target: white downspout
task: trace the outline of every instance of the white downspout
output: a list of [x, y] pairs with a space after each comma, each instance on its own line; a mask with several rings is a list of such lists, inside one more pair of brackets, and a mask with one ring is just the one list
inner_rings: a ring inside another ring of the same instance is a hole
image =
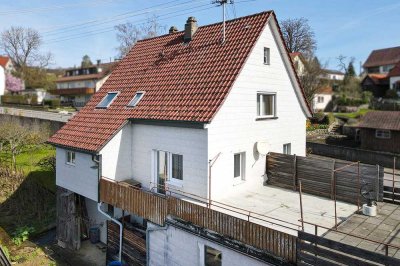
[[112, 220], [114, 222], [119, 225], [120, 229], [120, 234], [119, 249], [119, 253], [118, 257], [120, 262], [122, 262], [122, 241], [123, 227], [122, 223], [117, 220], [102, 210], [101, 209], [102, 202], [98, 202], [98, 211], [108, 218]]

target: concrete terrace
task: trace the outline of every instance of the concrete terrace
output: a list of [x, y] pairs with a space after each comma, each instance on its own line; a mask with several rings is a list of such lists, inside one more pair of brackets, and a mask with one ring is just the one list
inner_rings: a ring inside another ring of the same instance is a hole
[[[301, 230], [299, 219], [301, 219], [299, 193], [291, 190], [269, 186], [250, 187], [244, 184], [238, 186], [235, 195], [228, 195], [214, 200], [238, 208], [256, 213], [250, 215], [250, 221], [297, 236], [297, 230]], [[303, 212], [305, 221], [318, 224], [325, 227], [332, 228], [335, 224], [334, 201], [329, 199], [308, 194], [303, 193]], [[352, 215], [357, 209], [356, 205], [346, 203], [337, 201], [338, 224]], [[231, 215], [247, 219], [246, 215], [241, 215], [214, 207], [214, 208]], [[314, 233], [314, 226], [305, 224], [305, 232]], [[320, 227], [318, 232], [320, 235], [327, 231]], [[267, 219], [262, 216], [256, 214], [264, 215], [274, 218], [272, 219]], [[271, 222], [275, 224], [267, 223], [266, 220]], [[278, 219], [282, 221], [273, 220]]]
[[[346, 221], [341, 224], [337, 229], [340, 231], [376, 241], [387, 243], [398, 246], [400, 246], [400, 205], [396, 205], [388, 203], [378, 203], [378, 215], [375, 217], [368, 217], [361, 214], [354, 214]], [[355, 237], [332, 231], [325, 235], [326, 238], [346, 244], [355, 246], [367, 250], [385, 254], [385, 246]], [[400, 258], [400, 250], [389, 247], [388, 254], [393, 257]]]

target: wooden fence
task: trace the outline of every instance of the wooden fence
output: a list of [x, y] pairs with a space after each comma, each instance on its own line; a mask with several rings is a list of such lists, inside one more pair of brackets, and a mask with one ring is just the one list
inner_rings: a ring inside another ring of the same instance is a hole
[[167, 215], [171, 215], [222, 235], [229, 238], [239, 241], [252, 246], [290, 263], [296, 263], [296, 237], [279, 231], [256, 224], [188, 201], [168, 196], [162, 196], [133, 187], [123, 183], [118, 183], [114, 181], [102, 178], [100, 182], [100, 200], [106, 203], [138, 215], [151, 222], [160, 225], [164, 225]]
[[310, 234], [305, 232], [300, 231], [298, 232], [297, 257], [297, 265], [342, 265], [400, 265], [400, 260], [395, 258], [384, 255], [376, 252], [370, 251], [353, 246], [345, 244]]
[[382, 201], [383, 197], [383, 177], [384, 173], [382, 167], [363, 164], [355, 164], [348, 166], [352, 162], [338, 161], [333, 159], [310, 157], [305, 157], [293, 155], [288, 155], [276, 153], [270, 153], [267, 157], [267, 168], [268, 184], [290, 189], [297, 190], [298, 180], [301, 180], [303, 192], [333, 199], [336, 188], [336, 199], [356, 204], [360, 199], [360, 203], [366, 200], [359, 195], [360, 189], [366, 190], [371, 190], [375, 200]]

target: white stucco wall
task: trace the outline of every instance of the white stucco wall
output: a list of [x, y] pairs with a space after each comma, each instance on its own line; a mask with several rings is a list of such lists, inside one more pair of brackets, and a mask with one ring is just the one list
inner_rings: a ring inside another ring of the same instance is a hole
[[[278, 49], [277, 40], [273, 35], [270, 27], [266, 27], [250, 55], [247, 62], [233, 87], [224, 104], [208, 127], [209, 135], [209, 160], [221, 152], [221, 154], [212, 168], [212, 198], [217, 199], [235, 191], [237, 186], [249, 183], [262, 186], [263, 180], [262, 176], [265, 170], [265, 156], [258, 154], [255, 144], [259, 141], [268, 141], [270, 151], [283, 153], [283, 144], [291, 143], [291, 154], [305, 155], [306, 133], [306, 116], [301, 107], [283, 60], [282, 51]], [[257, 107], [257, 91], [276, 93], [277, 119], [269, 119], [256, 121]], [[246, 152], [245, 178], [247, 181], [236, 183], [233, 177], [234, 153]], [[263, 47], [270, 47], [271, 65], [263, 65]]]
[[[150, 260], [149, 265], [173, 265], [180, 266], [193, 265], [204, 266], [204, 246], [206, 245], [222, 252], [222, 266], [239, 266], [250, 265], [254, 266], [269, 265], [257, 260], [208, 240], [194, 235], [179, 229], [172, 226], [169, 226], [167, 230], [157, 231], [150, 232], [150, 242], [149, 252]], [[149, 228], [154, 228], [154, 225], [148, 224]]]
[[3, 68], [3, 67], [0, 66], [0, 96], [4, 95], [5, 89], [5, 72]]
[[207, 192], [208, 165], [207, 160], [208, 156], [207, 149], [207, 130], [201, 129], [137, 124], [133, 124], [132, 137], [132, 155], [133, 159], [132, 164], [133, 178], [143, 184], [141, 185], [148, 188], [154, 186], [149, 183], [155, 181], [155, 165], [154, 150], [160, 150], [170, 152], [177, 154], [183, 155], [183, 177], [182, 186], [177, 188], [186, 192], [192, 193], [206, 198]]
[[67, 150], [56, 147], [56, 185], [67, 189], [97, 202], [98, 196], [98, 170], [90, 167], [96, 164], [92, 161], [92, 157], [90, 154], [75, 152], [75, 165], [71, 165], [67, 164], [66, 155]]
[[[395, 77], [390, 77], [390, 89], [395, 89], [395, 85], [397, 81], [398, 83], [400, 80], [400, 76], [393, 76]], [[398, 88], [397, 93], [400, 97], [400, 89], [399, 90]]]
[[[330, 94], [315, 94], [314, 96], [313, 103], [313, 107], [315, 111], [322, 110], [322, 111], [325, 110], [325, 109], [328, 104], [332, 99], [332, 95]], [[323, 97], [323, 102], [318, 102], [318, 97]]]
[[102, 176], [120, 181], [126, 179], [133, 177], [133, 162], [132, 149], [133, 151], [132, 142], [132, 126], [129, 124], [127, 124], [108, 142], [100, 152], [102, 156]]

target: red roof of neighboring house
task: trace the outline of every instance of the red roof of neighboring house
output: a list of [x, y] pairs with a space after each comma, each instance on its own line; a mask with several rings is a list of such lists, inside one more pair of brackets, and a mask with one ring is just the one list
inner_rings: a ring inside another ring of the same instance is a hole
[[378, 129], [391, 130], [400, 131], [400, 111], [372, 111], [367, 113], [362, 117], [362, 118], [358, 126], [358, 127], [363, 128], [369, 128]]
[[388, 80], [388, 74], [367, 74], [367, 76], [365, 76], [362, 82], [363, 83], [365, 79], [369, 78], [370, 79], [372, 80], [374, 84], [379, 85], [387, 82]]
[[391, 70], [388, 74], [389, 78], [390, 77], [400, 76], [400, 62], [398, 63], [397, 63], [395, 67], [392, 69]]
[[4, 69], [5, 68], [9, 60], [10, 60], [9, 57], [4, 56], [0, 56], [0, 67], [1, 65]]
[[319, 94], [333, 94], [333, 90], [331, 86], [325, 86], [320, 88], [319, 88], [316, 93]]
[[302, 54], [299, 52], [292, 52], [291, 54], [290, 52], [290, 56], [293, 60], [296, 56], [300, 56]]
[[363, 67], [371, 67], [387, 65], [395, 64], [399, 62], [400, 62], [400, 46], [396, 47], [394, 47], [376, 50], [373, 50], [363, 65]]
[[[124, 126], [128, 119], [137, 119], [209, 123], [220, 108], [265, 26], [269, 18], [277, 19], [272, 11], [262, 13], [227, 21], [226, 26], [227, 39], [222, 46], [221, 41], [221, 23], [204, 26], [198, 28], [192, 40], [188, 44], [183, 43], [183, 32], [178, 32], [140, 41], [136, 44], [125, 58], [117, 66], [100, 90], [94, 94], [85, 107], [54, 135], [50, 138], [49, 142], [59, 146], [75, 148], [93, 152], [99, 151], [118, 130]], [[96, 105], [105, 97], [107, 92], [120, 91], [114, 102], [106, 109], [96, 109]], [[146, 91], [140, 102], [133, 108], [126, 107], [137, 91]], [[305, 112], [311, 114], [311, 108], [305, 99], [303, 89], [302, 105], [307, 106]], [[298, 88], [301, 88], [299, 81], [296, 75]]]

